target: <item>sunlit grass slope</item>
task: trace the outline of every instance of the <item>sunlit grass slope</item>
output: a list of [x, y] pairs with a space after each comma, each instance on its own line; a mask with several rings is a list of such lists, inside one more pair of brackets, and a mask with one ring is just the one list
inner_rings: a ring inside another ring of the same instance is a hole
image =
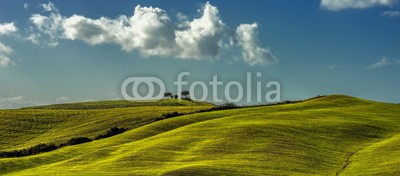
[[79, 145], [66, 147], [50, 152], [28, 157], [0, 159], [0, 174], [19, 175], [70, 175], [74, 174], [93, 175], [210, 175], [358, 175], [366, 174], [393, 175], [399, 175], [400, 151], [400, 105], [380, 103], [339, 95], [333, 95], [294, 104], [247, 108], [199, 113], [172, 118], [151, 123], [109, 138]]
[[68, 110], [86, 110], [101, 109], [122, 108], [137, 107], [160, 106], [198, 106], [198, 105], [202, 106], [209, 105], [207, 106], [212, 106], [212, 104], [205, 102], [201, 102], [189, 101], [183, 100], [179, 101], [176, 99], [163, 99], [165, 100], [157, 101], [129, 101], [123, 100], [107, 101], [85, 102], [78, 103], [60, 104], [56, 104], [52, 105], [42, 106], [27, 108], [28, 109], [45, 109]]
[[[0, 150], [5, 150], [25, 148], [41, 143], [53, 143], [58, 144], [75, 137], [88, 137], [92, 138], [103, 133], [113, 127], [121, 127], [131, 129], [153, 122], [164, 113], [175, 112], [179, 112], [186, 113], [206, 109], [213, 107], [210, 103], [198, 103], [183, 100], [179, 102], [174, 99], [170, 100], [164, 100], [156, 102], [140, 102], [118, 101], [94, 102], [66, 104], [13, 110], [0, 110]], [[88, 107], [94, 107], [90, 110]], [[71, 109], [80, 109], [78, 110], [69, 110]], [[99, 107], [107, 107], [102, 109]]]

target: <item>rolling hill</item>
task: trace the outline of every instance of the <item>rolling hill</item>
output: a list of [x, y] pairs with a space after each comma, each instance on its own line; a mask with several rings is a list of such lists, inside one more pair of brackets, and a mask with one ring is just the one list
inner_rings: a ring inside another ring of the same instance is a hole
[[212, 107], [212, 105], [199, 103], [193, 104], [165, 106], [150, 105], [146, 106], [139, 105], [131, 107], [118, 105], [119, 109], [99, 104], [92, 111], [72, 104], [66, 108], [50, 106], [46, 107], [0, 111], [1, 141], [1, 150], [9, 150], [31, 146], [38, 143], [59, 142], [74, 136], [87, 136], [91, 137], [99, 132], [115, 126], [128, 127], [129, 131], [112, 137], [83, 144], [65, 147], [53, 151], [31, 156], [16, 158], [0, 158], [0, 174], [5, 175], [158, 175], [375, 175], [400, 175], [400, 105], [375, 102], [342, 95], [332, 95], [292, 104], [252, 107], [190, 114], [156, 121], [152, 118], [170, 111], [191, 112]]
[[207, 103], [192, 102], [183, 100], [179, 102], [173, 99], [154, 102], [140, 102], [118, 101], [107, 101], [78, 103], [51, 105], [46, 106], [27, 108], [16, 110], [0, 110], [0, 150], [15, 149], [20, 149], [29, 147], [41, 143], [53, 143], [58, 144], [66, 141], [74, 137], [93, 137], [103, 133], [113, 127], [119, 127], [131, 129], [151, 123], [165, 113], [176, 112], [187, 113], [212, 108], [214, 105]]

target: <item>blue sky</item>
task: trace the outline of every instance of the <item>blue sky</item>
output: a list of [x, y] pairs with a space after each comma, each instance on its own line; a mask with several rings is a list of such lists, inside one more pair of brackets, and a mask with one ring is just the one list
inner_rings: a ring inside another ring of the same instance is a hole
[[321, 94], [345, 94], [374, 100], [399, 103], [400, 73], [400, 2], [393, 0], [327, 0], [299, 1], [285, 0], [249, 1], [152, 1], [28, 1], [14, 0], [1, 2], [0, 9], [0, 108], [11, 108], [34, 105], [109, 99], [121, 99], [120, 90], [122, 81], [131, 76], [156, 76], [164, 81], [168, 90], [175, 91], [173, 83], [180, 72], [185, 71], [190, 72], [189, 82], [198, 80], [209, 82], [215, 74], [223, 81], [238, 80], [244, 82], [247, 72], [256, 73], [261, 71], [262, 77], [259, 81], [265, 82], [275, 80], [280, 82], [282, 100], [293, 99], [302, 99]]

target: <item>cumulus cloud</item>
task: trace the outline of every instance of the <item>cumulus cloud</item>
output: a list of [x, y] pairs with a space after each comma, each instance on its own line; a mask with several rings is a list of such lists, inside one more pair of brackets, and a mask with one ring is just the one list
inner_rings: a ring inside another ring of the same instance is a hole
[[15, 65], [15, 64], [11, 59], [4, 55], [0, 55], [0, 68], [3, 68], [9, 66]]
[[68, 18], [63, 22], [62, 26], [64, 30], [64, 37], [68, 39], [75, 40], [81, 40], [92, 45], [109, 42], [113, 42], [113, 34], [107, 32], [116, 26], [112, 24], [113, 21], [103, 17], [97, 20], [88, 19], [82, 16], [77, 15], [73, 15], [73, 16]]
[[7, 46], [2, 43], [0, 43], [0, 54], [10, 54], [14, 51], [13, 50], [11, 47]]
[[262, 48], [258, 46], [257, 37], [257, 29], [258, 25], [255, 23], [251, 24], [242, 24], [238, 27], [236, 31], [238, 43], [243, 49], [242, 52], [243, 57], [246, 62], [251, 65], [260, 64], [266, 64], [275, 63], [277, 62], [277, 58], [272, 54], [268, 48]]
[[121, 16], [116, 19], [109, 19], [104, 17], [97, 19], [92, 19], [77, 15], [74, 15], [65, 19], [63, 24], [64, 34], [64, 38], [72, 40], [81, 40], [89, 44], [94, 45], [106, 43], [113, 43], [121, 45], [122, 49], [126, 51], [138, 50], [146, 56], [157, 55], [165, 56], [172, 55], [173, 50], [174, 30], [169, 18], [164, 10], [157, 8], [136, 6], [133, 17]]
[[13, 49], [10, 47], [0, 42], [0, 68], [2, 68], [16, 64], [8, 57], [6, 56], [9, 55], [13, 52]]
[[35, 105], [31, 100], [23, 96], [15, 96], [17, 97], [4, 98], [0, 97], [0, 109], [12, 109], [24, 107], [33, 106]]
[[62, 32], [62, 28], [61, 27], [64, 20], [64, 17], [62, 17], [57, 9], [54, 5], [54, 4], [50, 2], [47, 4], [42, 4], [44, 11], [48, 14], [44, 15], [38, 14], [33, 14], [30, 18], [31, 23], [35, 26], [36, 31], [30, 35], [28, 40], [29, 40], [37, 44], [38, 44], [38, 38], [40, 37], [44, 37], [49, 40], [46, 44], [50, 46], [57, 46], [58, 44], [58, 39], [60, 36]]
[[[203, 6], [199, 11], [200, 15], [198, 18], [190, 19], [185, 14], [177, 13], [177, 22], [172, 21], [165, 10], [155, 7], [148, 7], [136, 6], [132, 16], [128, 16], [122, 15], [117, 18], [112, 19], [105, 17], [94, 19], [75, 14], [69, 17], [62, 16], [56, 7], [52, 3], [42, 4], [41, 6], [46, 14], [34, 14], [29, 18], [35, 29], [35, 31], [27, 38], [34, 43], [38, 43], [44, 38], [49, 39], [50, 46], [56, 46], [59, 39], [72, 40], [80, 40], [90, 45], [109, 44], [113, 44], [120, 45], [122, 50], [129, 52], [134, 50], [139, 52], [146, 57], [150, 56], [173, 57], [183, 59], [194, 59], [217, 58], [222, 49], [229, 49], [229, 46], [237, 45], [243, 47], [243, 53], [244, 61], [251, 65], [258, 64], [266, 64], [276, 62], [277, 59], [271, 53], [268, 48], [262, 48], [257, 45], [257, 24], [239, 26], [237, 33], [230, 31], [221, 19], [217, 7], [214, 6], [207, 2]], [[228, 41], [238, 41], [237, 43]]]
[[376, 6], [390, 6], [394, 4], [397, 0], [321, 0], [320, 5], [321, 7], [326, 9], [328, 10], [337, 11], [345, 9], [362, 9], [371, 7]]
[[[0, 68], [3, 68], [8, 66], [15, 65], [15, 63], [8, 57], [13, 53], [13, 49], [11, 47], [4, 44], [0, 41]], [[0, 24], [0, 36], [10, 35], [18, 31], [18, 29], [14, 24], [13, 22], [9, 23]]]
[[13, 33], [17, 31], [18, 30], [14, 23], [15, 22], [10, 22], [12, 23], [8, 23], [0, 24], [0, 35], [8, 35]]
[[391, 65], [391, 62], [385, 57], [384, 56], [381, 60], [367, 67], [367, 69], [373, 69], [380, 68], [386, 66]]
[[395, 17], [400, 16], [400, 11], [385, 11], [381, 13], [381, 16]]
[[184, 30], [178, 30], [175, 32], [176, 36], [176, 43], [179, 50], [181, 51], [178, 56], [182, 58], [189, 58], [194, 57], [195, 59], [199, 59], [205, 57], [213, 57], [217, 55], [221, 47], [220, 42], [222, 42], [224, 35], [224, 29], [225, 25], [220, 18], [218, 14], [219, 12], [217, 7], [213, 6], [207, 2], [204, 6], [202, 15], [200, 18], [194, 19], [191, 21], [185, 21], [181, 24], [188, 24], [183, 26]]

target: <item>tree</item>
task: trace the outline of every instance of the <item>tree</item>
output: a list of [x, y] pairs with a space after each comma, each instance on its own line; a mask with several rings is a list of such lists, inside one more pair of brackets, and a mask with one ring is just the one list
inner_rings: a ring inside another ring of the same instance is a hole
[[173, 94], [170, 92], [165, 92], [164, 95], [164, 97], [171, 98], [173, 98]]
[[92, 139], [85, 137], [76, 137], [78, 138], [73, 138], [68, 141], [65, 143], [63, 144], [66, 146], [71, 145], [75, 145], [84, 143], [91, 142], [92, 140]]
[[128, 130], [124, 128], [112, 127], [114, 128], [112, 128], [105, 133], [98, 136], [93, 139], [96, 140], [110, 137], [124, 132]]
[[190, 100], [190, 98], [189, 91], [182, 91], [181, 94], [182, 99], [189, 100]]

